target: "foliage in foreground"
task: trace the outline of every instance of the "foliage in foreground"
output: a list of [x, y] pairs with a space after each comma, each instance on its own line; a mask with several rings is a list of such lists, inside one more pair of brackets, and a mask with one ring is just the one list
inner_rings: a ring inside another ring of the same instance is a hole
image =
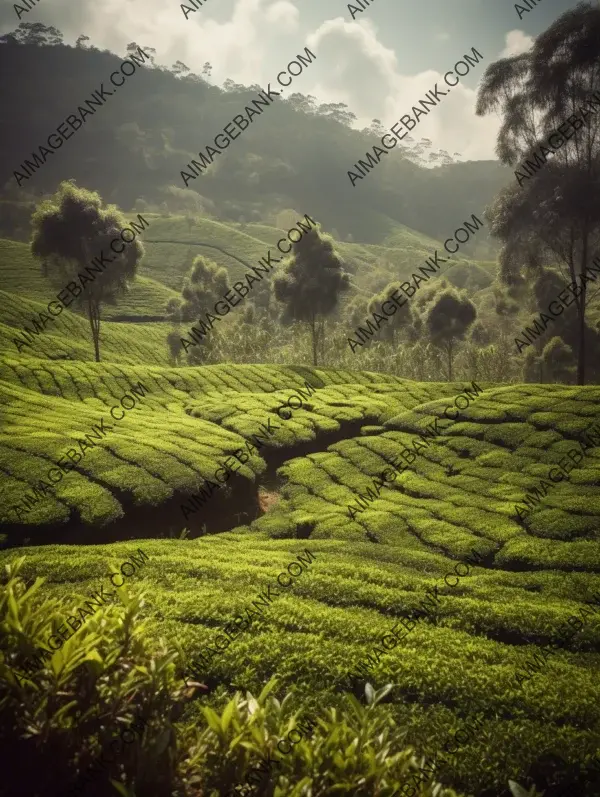
[[10, 765], [11, 795], [59, 795], [82, 781], [86, 771], [119, 733], [140, 717], [145, 724], [142, 743], [126, 747], [101, 776], [87, 787], [86, 795], [106, 794], [106, 777], [135, 784], [138, 794], [170, 794], [176, 771], [174, 722], [181, 713], [183, 694], [175, 676], [176, 652], [163, 650], [151, 658], [143, 637], [144, 625], [138, 619], [144, 598], [131, 598], [121, 589], [121, 605], [102, 608], [29, 679], [19, 684], [14, 671], [21, 673], [23, 664], [46, 641], [49, 623], [60, 625], [69, 611], [55, 599], [32, 601], [45, 579], [38, 578], [28, 586], [19, 575], [23, 558], [6, 567], [7, 579], [0, 589], [0, 604], [3, 660], [0, 664], [0, 679], [3, 683], [3, 695], [0, 701], [0, 745]]
[[[61, 622], [66, 612], [56, 599], [33, 600], [44, 579], [28, 585], [19, 575], [24, 559], [6, 567], [6, 582], [0, 588], [0, 607], [3, 660], [0, 664], [0, 679], [4, 686], [0, 706], [0, 748], [11, 763], [10, 792], [14, 797], [77, 793], [87, 770], [123, 728], [140, 716], [146, 724], [143, 733], [88, 784], [86, 795], [106, 795], [109, 777], [115, 792], [128, 797], [156, 797], [224, 794], [245, 780], [257, 764], [295, 724], [302, 711], [291, 712], [292, 694], [279, 701], [271, 694], [276, 684], [271, 679], [257, 699], [236, 693], [220, 715], [208, 706], [202, 707], [205, 727], [192, 726], [181, 721], [186, 701], [205, 687], [199, 683], [186, 689], [176, 674], [176, 665], [182, 663], [182, 651], [162, 649], [152, 655], [139, 614], [144, 598], [121, 595], [122, 605], [101, 609], [30, 679], [19, 686], [13, 670], [42, 643], [41, 631], [51, 621]], [[259, 793], [290, 797], [336, 794], [390, 796], [418, 766], [410, 748], [392, 752], [403, 737], [379, 704], [390, 688], [373, 693], [370, 688], [366, 707], [347, 694], [344, 708], [328, 708], [318, 720], [310, 738], [304, 739], [282, 758], [277, 774], [260, 782]], [[456, 792], [432, 783], [421, 786], [417, 797], [456, 797]]]

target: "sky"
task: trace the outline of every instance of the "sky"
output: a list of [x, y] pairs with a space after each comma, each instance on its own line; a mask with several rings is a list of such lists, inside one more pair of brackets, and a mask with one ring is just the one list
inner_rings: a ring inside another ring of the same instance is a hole
[[207, 0], [195, 11], [192, 1], [183, 4], [170, 0], [42, 0], [29, 11], [21, 10], [19, 20], [16, 4], [0, 0], [0, 33], [14, 30], [20, 22], [38, 22], [58, 28], [69, 45], [84, 33], [95, 46], [124, 56], [128, 42], [156, 48], [156, 62], [169, 67], [179, 60], [199, 75], [207, 60], [213, 67], [211, 82], [220, 85], [228, 78], [246, 85], [274, 86], [277, 74], [307, 46], [317, 57], [313, 64], [297, 77], [288, 90], [314, 96], [318, 102], [344, 102], [357, 117], [357, 127], [366, 127], [376, 117], [388, 129], [442, 79], [443, 75], [475, 47], [484, 58], [419, 126], [419, 137], [431, 138], [434, 148], [462, 154], [461, 160], [495, 159], [495, 144], [500, 121], [497, 116], [475, 117], [474, 107], [478, 82], [489, 64], [503, 56], [521, 53], [560, 15], [577, 4], [572, 0], [536, 0], [524, 0], [517, 4], [503, 0], [372, 0], [361, 12], [359, 0], [351, 5], [334, 0]]

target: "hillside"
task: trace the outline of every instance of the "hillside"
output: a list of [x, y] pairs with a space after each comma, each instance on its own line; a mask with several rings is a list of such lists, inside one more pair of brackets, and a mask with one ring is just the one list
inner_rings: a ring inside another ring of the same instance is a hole
[[[20, 9], [0, 37], [0, 160], [6, 175], [0, 186], [0, 727], [1, 797], [600, 797], [600, 261], [600, 217], [594, 212], [600, 164], [600, 116], [577, 106], [600, 81], [600, 5], [583, 2], [559, 15], [553, 3], [516, 15], [512, 5], [432, 2], [429, 8], [253, 0], [157, 8], [144, 20], [131, 3], [97, 8], [84, 0], [75, 8], [43, 6], [57, 28]], [[300, 41], [317, 65], [301, 83]], [[553, 133], [567, 106], [573, 115]]]
[[[213, 247], [219, 247], [250, 264], [264, 256], [268, 248], [275, 249], [277, 241], [287, 232], [283, 229], [262, 224], [249, 223], [242, 225], [197, 216], [190, 226], [183, 216], [162, 217], [151, 213], [144, 213], [150, 225], [144, 236], [146, 253], [138, 277], [125, 301], [120, 300], [118, 310], [107, 305], [106, 316], [109, 320], [116, 314], [130, 314], [135, 321], [136, 307], [139, 314], [164, 314], [164, 306], [171, 297], [178, 295], [193, 257], [202, 254], [228, 270], [231, 282], [240, 279], [247, 267]], [[361, 290], [372, 289], [374, 267], [377, 266], [377, 279], [387, 282], [405, 277], [434, 250], [443, 247], [441, 242], [399, 225], [381, 245], [336, 241], [336, 246], [349, 272], [355, 276], [354, 282]], [[28, 243], [0, 238], [0, 266], [3, 277], [3, 290], [42, 301], [52, 290], [49, 280], [41, 275], [28, 250]], [[458, 255], [456, 264], [473, 265], [475, 261]]]
[[[0, 238], [0, 258], [2, 278], [2, 290], [47, 305], [50, 298], [57, 294], [49, 279], [41, 274], [39, 265], [32, 260], [28, 245]], [[165, 319], [165, 306], [170, 299], [179, 295], [178, 291], [169, 288], [159, 282], [140, 273], [137, 278], [129, 294], [120, 299], [118, 306], [106, 305], [103, 315], [108, 320], [127, 320], [131, 321], [142, 320], [150, 316], [155, 320]], [[8, 317], [3, 315], [3, 321]]]
[[[440, 437], [393, 489], [377, 502], [377, 510], [363, 529], [361, 512], [351, 525], [343, 521], [344, 533], [359, 539], [367, 530], [387, 536], [391, 512], [395, 534], [410, 532], [429, 542], [445, 538], [457, 540], [456, 555], [467, 538], [453, 524], [458, 511], [461, 527], [478, 536], [492, 535], [507, 557], [516, 536], [516, 557], [545, 558], [567, 569], [576, 550], [583, 556], [595, 534], [594, 517], [599, 511], [595, 452], [568, 481], [554, 487], [551, 495], [524, 524], [539, 542], [522, 549], [523, 531], [515, 520], [515, 506], [600, 414], [600, 388], [543, 388], [487, 387], [485, 396], [464, 411], [458, 423], [444, 416], [448, 398], [463, 392], [464, 384], [418, 384], [374, 374], [261, 366], [222, 366], [176, 369], [30, 361], [25, 371], [15, 360], [5, 360], [0, 373], [5, 408], [2, 453], [8, 506], [42, 478], [54, 458], [108, 414], [107, 409], [134, 386], [143, 384], [143, 399], [110, 436], [85, 457], [85, 463], [57, 489], [56, 500], [46, 500], [22, 521], [23, 526], [48, 526], [48, 537], [70, 518], [74, 526], [96, 528], [108, 526], [127, 514], [130, 528], [136, 512], [161, 505], [166, 519], [218, 467], [221, 460], [244, 446], [293, 391], [314, 379], [319, 390], [265, 441], [263, 454], [253, 454], [237, 479], [237, 509], [250, 516], [257, 509], [256, 484], [274, 477], [277, 463], [285, 485], [280, 503], [269, 514], [265, 528], [293, 536], [298, 517], [310, 518], [311, 535], [321, 536], [341, 523], [353, 496], [417, 433], [434, 420]], [[229, 485], [202, 517], [209, 530], [228, 528]], [[163, 528], [163, 517], [153, 510], [154, 532], [173, 531], [180, 519]], [[419, 522], [406, 525], [407, 510]], [[43, 417], [43, 435], [38, 427], [37, 416]]]
[[[47, 303], [19, 299], [16, 295], [0, 291], [0, 350], [9, 358], [17, 357], [20, 365], [29, 355], [36, 359], [42, 356], [50, 359], [66, 359], [86, 361], [94, 357], [89, 332], [89, 323], [83, 316], [65, 311], [35, 339], [32, 347], [24, 346], [20, 356], [14, 340], [19, 338], [21, 328], [25, 323], [31, 329], [31, 319], [38, 317], [38, 313], [46, 310]], [[172, 328], [171, 323], [138, 323], [133, 330], [129, 323], [107, 322], [102, 325], [101, 337], [104, 358], [113, 362], [123, 362], [133, 365], [141, 362], [162, 365], [168, 364], [167, 335]]]
[[[600, 513], [598, 448], [592, 448], [572, 471], [543, 495], [537, 489], [600, 417], [600, 388], [553, 385], [503, 385], [487, 382], [417, 382], [387, 374], [337, 368], [265, 364], [169, 367], [166, 322], [137, 320], [160, 314], [161, 301], [176, 294], [190, 258], [189, 245], [151, 243], [155, 240], [205, 240], [251, 262], [261, 257], [281, 231], [266, 224], [237, 226], [206, 219], [190, 227], [183, 217], [152, 217], [139, 277], [126, 297], [106, 315], [128, 315], [128, 322], [102, 322], [102, 363], [93, 363], [87, 318], [66, 310], [20, 355], [11, 340], [53, 293], [21, 242], [3, 241], [0, 247], [6, 290], [0, 293], [2, 357], [0, 363], [2, 514], [3, 562], [25, 553], [24, 577], [45, 576], [44, 596], [68, 603], [95, 587], [109, 565], [140, 547], [150, 559], [130, 590], [148, 593], [142, 615], [149, 624], [148, 643], [157, 654], [161, 641], [180, 647], [187, 662], [214, 637], [215, 628], [292, 559], [309, 550], [317, 559], [247, 636], [201, 672], [205, 699], [190, 701], [183, 720], [207, 734], [206, 704], [221, 713], [236, 689], [258, 694], [275, 673], [279, 700], [291, 690], [290, 704], [311, 716], [350, 694], [363, 698], [366, 683], [394, 686], [381, 707], [381, 718], [400, 752], [408, 745], [429, 760], [464, 727], [477, 727], [440, 777], [461, 796], [505, 797], [508, 778], [543, 786], [557, 783], [551, 759], [555, 750], [568, 762], [577, 795], [593, 797], [599, 720], [596, 680], [600, 649], [595, 607], [600, 588], [597, 518]], [[396, 267], [391, 251], [408, 264], [436, 244], [400, 227], [383, 245], [339, 243], [358, 268], [353, 277], [369, 295], [374, 289], [373, 268]], [[528, 683], [515, 678], [543, 653], [556, 628], [575, 617], [583, 617], [582, 627]], [[399, 622], [412, 630], [397, 653], [373, 656], [378, 638]], [[494, 274], [495, 263], [453, 265], [457, 285], [478, 271]], [[194, 768], [194, 777], [230, 780], [229, 763]], [[442, 579], [474, 552], [480, 560], [457, 584]], [[425, 597], [438, 589], [435, 610], [413, 627]], [[234, 279], [245, 267], [209, 249]], [[398, 476], [381, 479], [393, 462]], [[234, 473], [221, 483], [224, 462]], [[515, 507], [530, 507], [520, 521]]]
[[[144, 236], [145, 255], [129, 291], [115, 305], [103, 304], [101, 335], [103, 361], [133, 364], [140, 362], [159, 365], [170, 365], [166, 339], [174, 324], [167, 320], [166, 307], [170, 299], [181, 297], [181, 289], [194, 257], [200, 254], [226, 269], [231, 283], [243, 278], [244, 273], [262, 257], [285, 234], [285, 230], [267, 225], [250, 223], [242, 225], [198, 217], [190, 224], [181, 216], [164, 217], [146, 212], [145, 217], [150, 225]], [[339, 300], [339, 315], [343, 315], [356, 295], [367, 301], [391, 281], [408, 279], [411, 272], [437, 249], [441, 249], [442, 243], [398, 225], [383, 245], [335, 241], [335, 245], [351, 278], [352, 289]], [[0, 238], [0, 274], [3, 280], [0, 295], [0, 351], [11, 357], [19, 353], [13, 340], [20, 337], [23, 325], [32, 326], [32, 322], [57, 292], [31, 255], [28, 243]], [[90, 360], [93, 356], [88, 321], [75, 303], [48, 325], [32, 347], [23, 346], [21, 355], [37, 358]], [[447, 264], [444, 274], [450, 282], [462, 288], [469, 278], [469, 289], [483, 297], [497, 270], [496, 264], [490, 263], [483, 269], [474, 261], [457, 255], [454, 264]], [[232, 319], [225, 319], [225, 330], [232, 328]], [[239, 315], [232, 314], [233, 324], [240, 323]]]
[[[258, 693], [274, 671], [280, 679], [279, 695], [298, 682], [304, 686], [295, 703], [308, 713], [330, 704], [348, 678], [357, 695], [364, 689], [356, 673], [377, 637], [397, 621], [409, 622], [427, 589], [439, 584], [439, 601], [431, 621], [420, 623], [399, 651], [380, 657], [367, 678], [376, 685], [395, 684], [387, 707], [418, 753], [432, 756], [456, 730], [478, 721], [481, 729], [464, 747], [448, 773], [449, 782], [486, 797], [498, 794], [509, 777], [546, 773], [543, 763], [551, 748], [580, 769], [579, 793], [592, 796], [589, 767], [598, 730], [597, 672], [600, 632], [593, 620], [523, 688], [514, 677], [562, 624], [600, 591], [597, 517], [600, 512], [599, 454], [596, 448], [518, 524], [514, 509], [600, 416], [600, 389], [592, 387], [420, 384], [374, 374], [273, 366], [221, 366], [177, 369], [28, 361], [27, 371], [7, 359], [0, 373], [5, 425], [0, 451], [6, 506], [19, 499], [75, 439], [87, 433], [134, 384], [143, 383], [145, 396], [56, 488], [56, 499], [38, 503], [20, 522], [1, 526], [15, 541], [72, 540], [80, 545], [27, 548], [26, 577], [42, 571], [47, 578], [46, 594], [61, 598], [84, 592], [97, 582], [107, 561], [121, 560], [139, 545], [150, 559], [132, 590], [146, 589], [152, 596], [147, 611], [155, 635], [180, 641], [188, 657], [211, 640], [216, 625], [237, 612], [249, 595], [300, 552], [310, 550], [316, 559], [288, 596], [279, 597], [257, 629], [204, 671], [211, 704], [218, 706], [234, 686]], [[245, 449], [272, 417], [277, 427], [225, 487], [185, 520], [180, 507], [233, 451]], [[365, 498], [378, 475], [406, 449], [417, 451], [416, 459], [376, 496]], [[473, 550], [483, 559], [457, 586], [440, 580]], [[302, 397], [285, 422], [274, 411], [297, 392]], [[185, 524], [199, 540], [149, 540], [160, 535], [177, 536]], [[418, 449], [412, 439], [429, 428], [439, 432]], [[348, 510], [362, 494], [365, 507], [350, 520]], [[132, 542], [95, 546], [112, 535]], [[480, 740], [487, 740], [484, 765]]]
[[[167, 187], [185, 188], [179, 173], [206, 143], [256, 95], [252, 88], [236, 85], [224, 90], [195, 75], [178, 76], [169, 70], [141, 66], [130, 83], [70, 142], [68, 156], [61, 152], [21, 188], [11, 174], [72, 110], [72, 97], [85, 97], [119, 65], [119, 56], [96, 49], [43, 43], [46, 37], [32, 38], [39, 44], [18, 44], [9, 36], [0, 47], [0, 90], [11, 113], [10, 123], [0, 127], [0, 166], [9, 179], [4, 193], [22, 202], [24, 195], [55, 191], [59, 181], [71, 178], [127, 209], [138, 200], [158, 205], [169, 198]], [[393, 152], [385, 169], [374, 170], [365, 185], [353, 190], [346, 171], [378, 140], [372, 132], [352, 129], [339, 115], [331, 117], [325, 106], [316, 108], [311, 99], [297, 93], [269, 108], [269, 124], [252, 125], [222, 160], [217, 174], [213, 168], [185, 192], [190, 208], [212, 207], [222, 220], [263, 219], [284, 207], [295, 208], [318, 219], [326, 229], [336, 229], [341, 237], [380, 244], [398, 223], [439, 239], [486, 205], [511, 176], [507, 169], [492, 161], [449, 164], [430, 171]], [[60, 93], [47, 88], [34, 79], [39, 74], [52, 75], [53, 85], [61, 87]], [[19, 102], [20, 96], [28, 96], [27, 106]]]

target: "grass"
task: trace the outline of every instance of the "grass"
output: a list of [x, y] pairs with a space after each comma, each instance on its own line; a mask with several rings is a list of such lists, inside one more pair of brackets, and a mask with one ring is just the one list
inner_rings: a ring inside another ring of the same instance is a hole
[[[22, 346], [20, 353], [14, 339], [23, 339], [22, 324], [33, 328], [31, 320], [39, 317], [38, 312], [45, 312], [47, 304], [0, 291], [0, 352], [6, 359], [23, 363], [29, 359], [60, 360], [69, 359], [83, 362], [93, 359], [94, 353], [87, 319], [66, 309], [47, 324], [45, 330], [35, 338], [32, 346]], [[168, 322], [142, 323], [123, 323], [113, 322], [102, 322], [100, 334], [101, 352], [104, 360], [132, 365], [142, 362], [159, 365], [168, 365], [169, 358], [166, 339], [173, 326]]]

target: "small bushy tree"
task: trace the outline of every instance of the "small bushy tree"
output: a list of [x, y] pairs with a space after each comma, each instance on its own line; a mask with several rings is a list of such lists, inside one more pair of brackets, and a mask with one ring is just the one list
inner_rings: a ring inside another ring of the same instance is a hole
[[536, 353], [533, 349], [529, 349], [525, 353], [523, 364], [523, 378], [526, 383], [544, 383], [544, 371], [542, 359]]
[[[96, 361], [100, 362], [100, 336], [101, 308], [103, 304], [116, 304], [117, 298], [128, 290], [129, 284], [135, 277], [138, 265], [144, 253], [142, 245], [137, 239], [123, 247], [122, 253], [116, 254], [109, 247], [110, 242], [127, 226], [127, 221], [114, 205], [103, 206], [99, 194], [78, 187], [71, 182], [63, 182], [54, 196], [42, 202], [32, 217], [33, 237], [31, 243], [32, 256], [41, 263], [43, 275], [48, 277], [57, 290], [62, 290], [69, 281], [78, 284], [78, 275], [81, 271], [87, 279], [81, 301], [89, 319], [94, 347]], [[92, 259], [103, 252], [115, 259], [99, 274], [85, 272], [86, 267], [92, 266]]]
[[310, 327], [312, 342], [313, 366], [317, 366], [319, 343], [325, 333], [324, 323], [325, 317], [333, 313], [337, 305], [340, 294], [349, 288], [349, 278], [343, 269], [341, 260], [333, 246], [333, 240], [330, 236], [322, 235], [318, 229], [310, 229], [298, 242], [293, 244], [293, 253], [283, 264], [282, 272], [274, 277], [273, 283], [276, 298], [285, 305], [283, 321], [295, 320], [307, 323]]
[[[386, 322], [382, 323], [378, 338], [383, 341], [388, 340], [395, 344], [398, 337], [403, 339], [406, 343], [412, 344], [417, 341], [422, 331], [422, 323], [420, 315], [413, 304], [407, 303], [401, 307], [396, 307], [396, 312], [391, 315]], [[368, 311], [369, 315], [375, 312], [383, 315], [382, 306], [387, 300], [389, 312], [389, 304], [396, 306], [388, 297], [394, 293], [401, 294], [400, 282], [391, 282], [380, 293], [374, 296], [368, 304]]]
[[433, 344], [445, 353], [447, 360], [447, 375], [448, 381], [452, 381], [453, 359], [457, 343], [463, 340], [469, 328], [477, 316], [476, 308], [468, 298], [462, 297], [452, 289], [446, 289], [438, 295], [428, 314], [426, 322], [429, 335]]
[[542, 361], [544, 365], [544, 371], [549, 381], [569, 383], [575, 375], [576, 370], [574, 363], [573, 350], [559, 336], [555, 336], [545, 346], [542, 353]]
[[[182, 300], [171, 300], [166, 308], [169, 318], [177, 324], [182, 323], [200, 321], [206, 323], [206, 314], [214, 312], [214, 306], [230, 288], [227, 270], [199, 254], [193, 261], [191, 271], [185, 280], [182, 292]], [[194, 341], [194, 345], [187, 351], [188, 362], [192, 365], [218, 361], [220, 356], [220, 345], [218, 328], [212, 326], [201, 342]], [[172, 331], [167, 338], [172, 357], [176, 358], [180, 355], [181, 347], [185, 348], [182, 337], [177, 347], [174, 333]]]

